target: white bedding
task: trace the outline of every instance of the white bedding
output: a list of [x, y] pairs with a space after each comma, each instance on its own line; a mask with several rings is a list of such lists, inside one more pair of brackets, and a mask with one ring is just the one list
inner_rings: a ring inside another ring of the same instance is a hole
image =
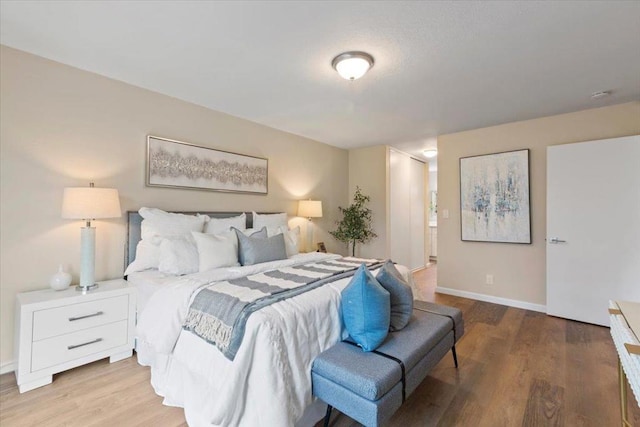
[[167, 275], [157, 270], [154, 269], [131, 273], [127, 276], [127, 281], [132, 285], [134, 285], [137, 291], [137, 296], [136, 300], [137, 304], [137, 312], [141, 313], [146, 306], [148, 301], [154, 293], [169, 284], [176, 279], [176, 276]]
[[201, 273], [197, 273], [181, 276], [177, 276], [163, 273], [155, 269], [150, 269], [137, 272], [129, 273], [127, 277], [128, 282], [136, 287], [137, 293], [137, 309], [138, 315], [143, 312], [151, 296], [157, 291], [171, 285], [179, 283], [184, 279], [198, 283], [210, 282], [248, 275], [263, 271], [292, 265], [313, 260], [329, 258], [339, 256], [332, 254], [309, 253], [307, 254], [297, 254], [292, 256], [288, 259], [248, 266], [239, 266], [219, 268]]
[[[221, 269], [179, 277], [170, 283], [161, 283], [148, 299], [138, 321], [138, 362], [151, 367], [153, 387], [167, 405], [184, 407], [187, 421], [191, 426], [289, 426], [299, 423], [307, 407], [312, 403], [310, 371], [312, 360], [320, 353], [344, 337], [340, 316], [340, 292], [349, 282], [349, 278], [336, 281], [293, 298], [281, 301], [256, 312], [249, 317], [242, 345], [233, 361], [228, 360], [212, 345], [181, 328], [195, 290], [208, 283], [242, 276], [310, 261], [340, 257], [333, 254], [310, 253], [297, 255], [289, 259], [250, 266]], [[403, 275], [413, 284], [410, 273], [404, 268], [399, 268]]]

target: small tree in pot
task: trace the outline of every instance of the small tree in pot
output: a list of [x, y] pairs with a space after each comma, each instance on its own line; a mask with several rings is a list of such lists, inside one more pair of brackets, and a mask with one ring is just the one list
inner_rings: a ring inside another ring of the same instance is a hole
[[338, 240], [352, 246], [352, 256], [355, 256], [356, 243], [367, 243], [378, 235], [373, 231], [371, 223], [372, 219], [372, 211], [364, 205], [370, 201], [370, 196], [363, 195], [359, 187], [356, 187], [356, 191], [354, 195], [353, 202], [348, 208], [338, 207], [343, 216], [342, 220], [336, 222], [338, 229], [329, 233]]

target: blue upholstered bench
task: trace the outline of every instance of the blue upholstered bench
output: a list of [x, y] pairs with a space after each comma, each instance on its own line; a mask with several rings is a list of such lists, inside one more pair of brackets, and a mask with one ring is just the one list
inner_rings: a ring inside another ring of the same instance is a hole
[[377, 426], [392, 416], [402, 404], [424, 379], [432, 368], [451, 350], [456, 368], [458, 364], [454, 345], [464, 332], [462, 314], [459, 309], [431, 303], [415, 301], [412, 319], [405, 328], [396, 332], [390, 332], [383, 344], [372, 352], [365, 352], [354, 343], [347, 340], [339, 343], [320, 354], [314, 361], [312, 369], [313, 394], [328, 405], [324, 425], [328, 426], [333, 406], [346, 415], [366, 426]]

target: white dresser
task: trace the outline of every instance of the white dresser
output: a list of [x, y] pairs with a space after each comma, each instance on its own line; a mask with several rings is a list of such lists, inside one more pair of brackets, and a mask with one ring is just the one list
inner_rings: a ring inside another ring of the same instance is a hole
[[73, 287], [63, 291], [43, 290], [17, 294], [16, 307], [16, 358], [17, 362], [16, 379], [21, 393], [51, 383], [53, 374], [104, 358], [109, 357], [112, 363], [131, 356], [134, 345], [135, 312], [136, 302], [135, 288], [129, 285], [125, 280], [119, 279], [100, 282], [98, 288], [87, 293], [79, 292]]

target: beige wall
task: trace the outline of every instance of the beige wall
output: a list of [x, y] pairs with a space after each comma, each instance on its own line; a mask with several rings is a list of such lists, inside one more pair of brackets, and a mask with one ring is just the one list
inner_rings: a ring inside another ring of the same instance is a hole
[[[91, 180], [99, 187], [116, 187], [119, 191], [123, 211], [152, 206], [170, 210], [234, 210], [285, 211], [293, 216], [297, 209], [297, 200], [309, 197], [322, 200], [324, 217], [314, 220], [316, 240], [325, 241], [329, 250], [343, 252], [343, 247], [328, 235], [338, 217], [338, 206], [345, 206], [348, 200], [348, 155], [347, 151], [273, 129], [2, 46], [0, 52], [1, 80], [0, 129], [1, 186], [0, 199], [0, 282], [1, 318], [0, 363], [3, 368], [13, 359], [13, 309], [16, 292], [47, 288], [49, 278], [61, 263], [72, 272], [77, 283], [79, 264], [80, 221], [63, 220], [60, 216], [63, 187], [87, 185]], [[147, 134], [160, 136], [269, 159], [269, 194], [265, 196], [145, 187], [145, 147]], [[122, 276], [123, 270], [123, 250], [125, 239], [125, 220], [95, 221], [97, 229], [96, 275], [98, 280]], [[306, 223], [301, 219], [292, 219], [291, 224]]]
[[389, 148], [385, 146], [375, 146], [349, 150], [349, 190], [350, 204], [358, 185], [364, 194], [370, 196], [371, 200], [368, 206], [372, 211], [373, 229], [378, 237], [365, 245], [357, 244], [356, 249], [356, 255], [367, 258], [387, 258], [390, 250], [388, 237], [389, 223], [388, 205], [389, 165]]
[[[546, 270], [546, 146], [640, 134], [640, 101], [607, 107], [519, 122], [442, 136], [438, 138], [438, 286], [455, 290], [487, 295], [541, 305], [546, 303], [545, 278]], [[460, 236], [459, 158], [464, 157], [526, 148], [530, 149], [531, 214], [532, 245], [467, 242], [462, 242]], [[485, 274], [494, 274], [494, 285], [485, 285]], [[447, 208], [450, 214], [448, 219], [443, 219], [443, 212]]]

